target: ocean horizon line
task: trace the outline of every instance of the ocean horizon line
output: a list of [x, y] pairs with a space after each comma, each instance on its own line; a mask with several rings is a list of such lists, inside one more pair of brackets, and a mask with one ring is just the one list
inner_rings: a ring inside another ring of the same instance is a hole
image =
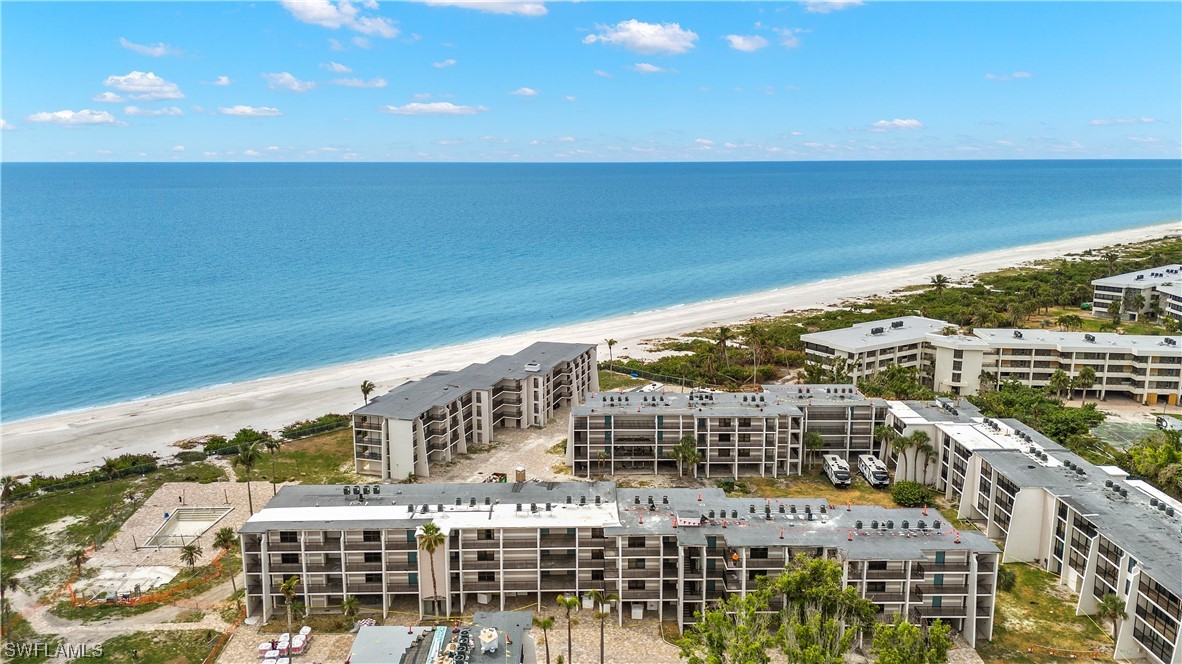
[[79, 165], [151, 164], [156, 165], [248, 164], [335, 165], [356, 166], [390, 164], [395, 165], [435, 165], [439, 166], [456, 165], [626, 165], [692, 164], [715, 165], [750, 164], [801, 164], [814, 163], [859, 164], [894, 163], [988, 163], [1105, 162], [1182, 162], [1182, 157], [1139, 158], [1133, 157], [1098, 158], [1094, 157], [1055, 157], [1010, 158], [994, 158], [892, 159], [795, 159], [757, 160], [660, 160], [598, 161], [576, 160], [549, 161], [535, 160], [495, 161], [471, 161], [457, 160], [435, 161], [359, 160], [341, 161], [311, 160], [286, 161], [262, 159], [193, 161], [171, 160], [155, 161], [149, 160], [57, 161], [21, 160], [3, 160], [0, 164]]

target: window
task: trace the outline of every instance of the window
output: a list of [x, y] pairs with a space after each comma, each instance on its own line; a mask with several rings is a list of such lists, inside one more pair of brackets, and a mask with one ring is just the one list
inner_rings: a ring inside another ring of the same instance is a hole
[[495, 572], [478, 572], [478, 582], [495, 582]]
[[295, 553], [283, 553], [280, 560], [281, 564], [299, 564], [299, 554]]
[[298, 538], [297, 533], [294, 531], [281, 531], [279, 534], [279, 543], [298, 543]]
[[645, 537], [641, 536], [633, 536], [628, 538], [628, 548], [642, 548], [646, 546]]
[[406, 540], [409, 542], [416, 542], [415, 532], [412, 530], [406, 530]]
[[628, 585], [628, 590], [645, 590], [645, 582], [642, 580], [629, 580]]
[[727, 458], [731, 456], [731, 450], [727, 448], [721, 448], [717, 450], [719, 458]]
[[382, 575], [379, 573], [366, 573], [365, 576], [365, 583], [370, 584], [380, 584], [382, 581]]
[[487, 551], [477, 551], [477, 561], [495, 561], [495, 552]]
[[594, 549], [591, 553], [591, 560], [604, 560], [604, 551], [601, 549]]
[[381, 552], [364, 552], [364, 563], [381, 563]]
[[363, 542], [381, 542], [380, 531], [372, 530], [363, 531]]
[[769, 556], [769, 550], [765, 547], [760, 548], [751, 548], [749, 556], [752, 559], [767, 559]]
[[591, 537], [594, 539], [600, 539], [604, 538], [604, 532], [602, 528], [592, 528], [591, 533]]
[[482, 401], [482, 393], [480, 392], [476, 392], [475, 395], [475, 402], [477, 403], [481, 403]]
[[408, 552], [408, 564], [417, 564], [417, 552], [413, 551]]
[[591, 577], [592, 581], [604, 581], [604, 575], [603, 570], [591, 570]]
[[408, 583], [411, 585], [418, 585], [417, 573], [408, 573]]
[[645, 560], [641, 559], [632, 559], [628, 561], [628, 569], [641, 570], [645, 569]]
[[494, 531], [490, 529], [484, 529], [479, 531], [478, 539], [486, 541], [495, 539], [494, 536]]

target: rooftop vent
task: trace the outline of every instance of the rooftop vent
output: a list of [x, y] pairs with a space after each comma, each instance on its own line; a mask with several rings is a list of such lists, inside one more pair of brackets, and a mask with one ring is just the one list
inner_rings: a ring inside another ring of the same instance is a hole
[[886, 523], [886, 528], [889, 529], [893, 529], [894, 527], [894, 521], [889, 519]]
[[1110, 489], [1113, 485], [1113, 480], [1109, 479], [1105, 481], [1105, 487]]
[[893, 321], [891, 324], [891, 328], [894, 329], [898, 329], [903, 327], [904, 326], [904, 322], [900, 320], [898, 321]]
[[529, 362], [524, 365], [524, 370], [528, 372], [539, 372], [541, 368], [540, 364], [536, 362]]
[[926, 529], [926, 522], [923, 520], [919, 520], [917, 523], [917, 528], [921, 530]]
[[708, 515], [710, 519], [714, 519], [715, 517], [715, 510], [709, 510], [709, 511]]
[[346, 496], [350, 495], [352, 489], [348, 486], [346, 486], [341, 488], [343, 488], [343, 494]]
[[462, 503], [462, 499], [459, 497], [458, 496], [455, 500], [455, 504], [456, 506], [460, 506]]
[[860, 530], [863, 528], [863, 523], [860, 519], [855, 522], [855, 529]]
[[736, 510], [732, 510], [731, 513], [731, 518], [733, 519], [737, 519], [738, 517], [738, 511]]
[[884, 328], [882, 327], [875, 327], [871, 329], [871, 334], [874, 335], [879, 335], [884, 333]]
[[871, 529], [878, 529], [879, 525], [879, 524], [878, 520], [872, 520], [871, 523]]
[[1177, 345], [1177, 341], [1175, 339], [1171, 338], [1166, 338], [1163, 340], [1165, 344], [1171, 346], [1175, 346]]
[[1175, 513], [1175, 511], [1173, 507], [1168, 507], [1167, 506], [1166, 511], [1167, 516], [1173, 517]]
[[903, 530], [909, 529], [909, 522], [908, 520], [904, 520], [901, 522], [901, 526]]
[[585, 506], [586, 504], [586, 496], [580, 496], [580, 506]]
[[939, 520], [934, 520], [932, 523], [932, 528], [938, 530], [941, 526], [941, 521]]
[[1096, 339], [1094, 335], [1090, 334], [1085, 334], [1084, 337], [1085, 341], [1092, 343], [1095, 343]]
[[1022, 339], [1023, 337], [1023, 333], [1019, 330], [1014, 330], [1013, 335], [1014, 338], [1018, 339]]
[[601, 496], [597, 495], [595, 498], [595, 502], [596, 506], [601, 505], [601, 500], [602, 502]]
[[491, 504], [491, 498], [487, 496], [484, 499], [484, 503], [486, 506]]

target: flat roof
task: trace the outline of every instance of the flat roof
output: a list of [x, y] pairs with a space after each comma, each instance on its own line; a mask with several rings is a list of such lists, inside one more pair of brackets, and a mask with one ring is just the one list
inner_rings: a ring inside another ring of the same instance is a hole
[[600, 393], [587, 396], [583, 404], [571, 405], [571, 416], [585, 416], [593, 414], [604, 414], [618, 416], [637, 413], [653, 415], [669, 414], [674, 415], [702, 414], [712, 416], [735, 417], [773, 417], [781, 415], [801, 416], [802, 412], [797, 407], [765, 394], [696, 391], [688, 394], [674, 393]]
[[[916, 316], [904, 316], [855, 324], [849, 327], [825, 331], [802, 334], [800, 338], [805, 342], [816, 343], [850, 352], [857, 352], [920, 342], [930, 333], [939, 333], [952, 324], [945, 321]], [[872, 334], [873, 328], [882, 328], [882, 334]], [[902, 322], [901, 327], [892, 327], [893, 324]]]
[[[444, 406], [475, 390], [489, 390], [502, 380], [518, 380], [552, 371], [558, 364], [575, 359], [596, 346], [591, 344], [548, 342], [537, 342], [514, 354], [499, 356], [486, 363], [473, 364], [457, 371], [438, 371], [418, 380], [404, 383], [384, 395], [373, 398], [366, 406], [353, 410], [351, 414], [372, 415], [393, 419], [412, 420], [434, 407]], [[526, 371], [525, 366], [532, 363], [539, 365], [538, 371]]]
[[[351, 664], [436, 664], [431, 657], [434, 641], [445, 647], [465, 631], [469, 634], [473, 645], [467, 661], [477, 664], [503, 664], [507, 662], [519, 663], [523, 660], [524, 635], [532, 626], [533, 613], [528, 611], [490, 612], [476, 611], [470, 624], [422, 627], [416, 626], [362, 626], [354, 640], [349, 657]], [[484, 653], [480, 645], [479, 634], [483, 628], [497, 629], [498, 645], [496, 652]]]
[[1164, 283], [1182, 279], [1182, 264], [1171, 264], [1120, 274], [1092, 280], [1093, 285], [1120, 287], [1130, 287], [1147, 288]]
[[[1182, 336], [1129, 335], [1104, 332], [1093, 333], [1060, 331], [1045, 329], [1021, 329], [977, 328], [974, 333], [994, 345], [1010, 348], [1051, 348], [1076, 352], [1125, 352], [1142, 355], [1169, 352], [1182, 354]], [[1171, 337], [1177, 345], [1171, 346], [1164, 341]], [[1015, 330], [1023, 335], [1019, 338], [1014, 336]], [[1091, 336], [1095, 341], [1088, 341], [1084, 335]]]

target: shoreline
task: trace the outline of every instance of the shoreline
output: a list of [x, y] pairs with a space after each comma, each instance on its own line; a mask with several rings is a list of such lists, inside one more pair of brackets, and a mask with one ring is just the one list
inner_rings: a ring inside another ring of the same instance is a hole
[[440, 369], [455, 369], [516, 351], [536, 340], [600, 343], [608, 337], [618, 339], [615, 355], [641, 356], [640, 341], [653, 338], [675, 337], [697, 329], [783, 314], [786, 310], [820, 308], [847, 299], [886, 294], [900, 287], [925, 283], [931, 275], [942, 272], [954, 280], [981, 273], [1086, 250], [1177, 235], [1182, 229], [1180, 221], [1009, 248], [773, 288], [748, 294], [710, 299], [555, 327], [501, 335], [485, 339], [243, 381], [12, 421], [0, 425], [3, 448], [0, 458], [0, 474], [9, 475], [40, 473], [57, 475], [99, 464], [104, 456], [153, 452], [167, 457], [179, 451], [172, 443], [207, 434], [231, 435], [242, 427], [271, 430], [330, 412], [347, 413], [363, 404], [359, 386], [364, 379], [374, 382], [380, 395], [407, 380], [417, 379]]

